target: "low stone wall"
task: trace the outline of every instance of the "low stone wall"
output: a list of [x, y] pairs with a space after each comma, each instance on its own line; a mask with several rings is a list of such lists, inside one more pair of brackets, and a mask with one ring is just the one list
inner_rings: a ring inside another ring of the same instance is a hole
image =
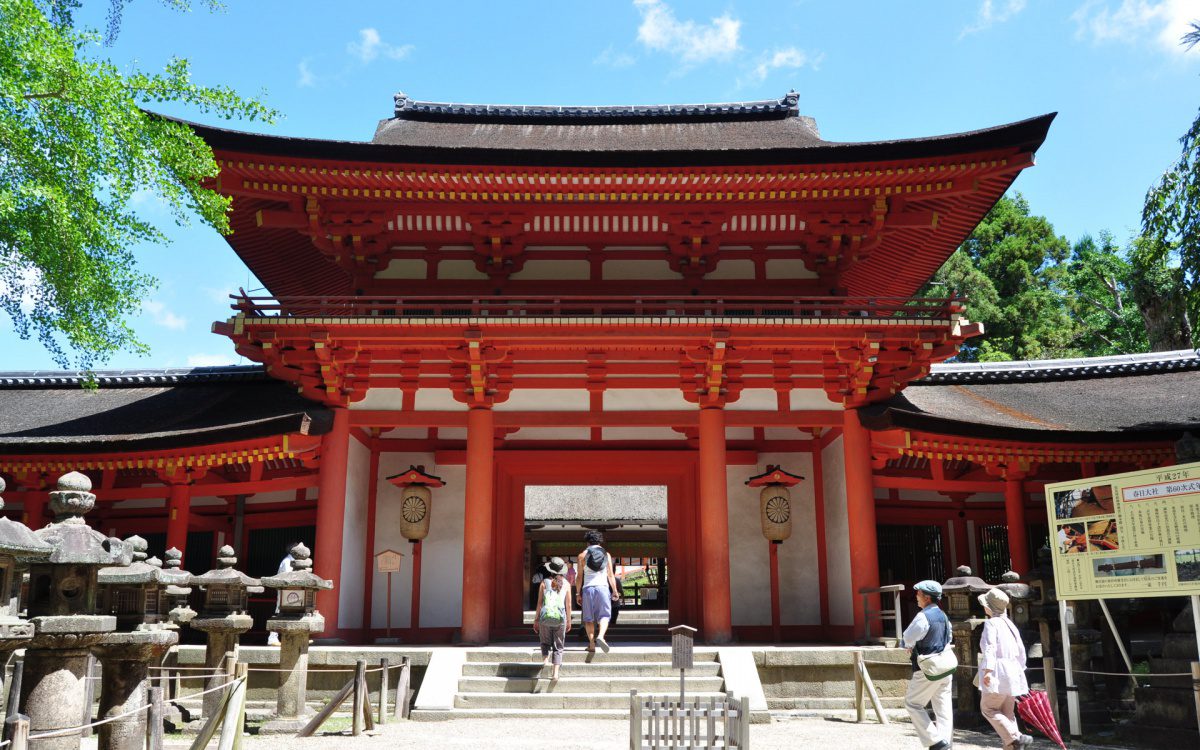
[[[854, 708], [854, 653], [858, 648], [829, 646], [763, 649], [754, 651], [754, 658], [770, 710], [845, 710]], [[900, 708], [908, 681], [912, 674], [908, 655], [901, 649], [878, 647], [862, 647], [868, 671], [885, 707]]]
[[[352, 677], [356, 661], [361, 659], [366, 661], [368, 670], [379, 667], [381, 658], [389, 658], [393, 665], [398, 665], [403, 657], [408, 656], [412, 663], [410, 686], [414, 691], [418, 689], [431, 653], [429, 648], [362, 646], [349, 647], [333, 646], [312, 646], [309, 651], [309, 664], [306, 701], [311, 705], [324, 704]], [[275, 700], [280, 673], [266, 670], [278, 669], [279, 647], [243, 646], [238, 651], [238, 661], [249, 665], [249, 685], [248, 700], [255, 702], [271, 702]], [[187, 645], [178, 647], [167, 659], [166, 665], [193, 668], [203, 668], [204, 647]], [[202, 679], [185, 679], [182, 684], [182, 696], [201, 691]], [[373, 693], [379, 690], [380, 672], [367, 672], [368, 688]], [[399, 678], [400, 669], [391, 669], [389, 676], [389, 687], [393, 692]], [[183, 671], [182, 675], [195, 675], [199, 672]]]

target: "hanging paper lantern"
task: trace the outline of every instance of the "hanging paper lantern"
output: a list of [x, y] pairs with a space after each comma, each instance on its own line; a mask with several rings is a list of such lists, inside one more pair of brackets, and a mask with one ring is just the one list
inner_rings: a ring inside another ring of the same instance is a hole
[[766, 472], [750, 478], [745, 484], [752, 487], [761, 487], [760, 496], [760, 517], [762, 532], [766, 539], [774, 543], [779, 543], [789, 538], [792, 533], [792, 517], [790, 487], [802, 481], [803, 477], [789, 473], [776, 466], [768, 466]]
[[409, 470], [386, 478], [401, 490], [400, 525], [401, 534], [411, 542], [417, 542], [424, 539], [429, 534], [432, 496], [430, 487], [441, 487], [445, 484], [440, 478], [426, 473], [422, 467], [410, 466]]

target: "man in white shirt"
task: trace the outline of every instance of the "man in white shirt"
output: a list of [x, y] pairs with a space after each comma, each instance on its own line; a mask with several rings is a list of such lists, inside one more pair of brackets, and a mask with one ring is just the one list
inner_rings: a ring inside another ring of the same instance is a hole
[[[903, 633], [903, 645], [910, 653], [913, 671], [906, 693], [905, 704], [922, 745], [932, 750], [948, 750], [953, 741], [952, 674], [931, 681], [918, 666], [918, 656], [939, 653], [950, 646], [952, 635], [949, 620], [937, 604], [942, 595], [941, 585], [937, 581], [925, 580], [914, 585], [916, 599], [921, 609]], [[935, 720], [931, 721], [926, 707], [932, 705]]]
[[[292, 571], [292, 563], [295, 559], [292, 553], [292, 549], [297, 545], [294, 543], [288, 545], [286, 554], [278, 566], [277, 575]], [[278, 633], [273, 631], [269, 633], [267, 646], [280, 646], [280, 638]], [[277, 605], [275, 613], [280, 612], [279, 602], [282, 592], [277, 593]]]

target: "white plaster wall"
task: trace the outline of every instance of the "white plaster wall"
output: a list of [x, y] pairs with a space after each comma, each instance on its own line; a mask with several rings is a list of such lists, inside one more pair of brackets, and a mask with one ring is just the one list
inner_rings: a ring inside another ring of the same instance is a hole
[[815, 387], [813, 388], [794, 388], [790, 391], [791, 401], [791, 407], [792, 411], [808, 410], [821, 411], [842, 409], [841, 404], [837, 404], [830, 400], [823, 388]]
[[380, 436], [384, 438], [405, 439], [427, 439], [429, 431], [428, 428], [421, 427], [419, 428], [396, 428], [382, 432]]
[[754, 427], [727, 427], [725, 430], [726, 441], [741, 440], [754, 440]]
[[764, 430], [764, 437], [768, 440], [806, 440], [812, 438], [812, 434], [809, 430], [792, 427], [766, 427]]
[[403, 390], [396, 388], [385, 388], [373, 387], [368, 389], [367, 394], [362, 400], [350, 403], [349, 410], [379, 410], [398, 411], [403, 408]]
[[[810, 477], [812, 468], [810, 453], [775, 453], [760, 455], [755, 470], [743, 466], [729, 467], [727, 475], [729, 516], [732, 621], [734, 625], [770, 625], [770, 581], [769, 544], [762, 534], [759, 513], [759, 489], [747, 487], [744, 482], [748, 477], [765, 471], [768, 464], [779, 465], [790, 472]], [[820, 625], [819, 577], [817, 565], [814, 498], [811, 483], [805, 482], [790, 489], [793, 518], [793, 535], [779, 547], [781, 625]]]
[[778, 400], [777, 393], [772, 389], [744, 389], [738, 399], [728, 404], [725, 408], [729, 411], [776, 411], [778, 407]]
[[845, 474], [845, 463], [842, 437], [838, 437], [822, 451], [828, 582], [830, 606], [830, 625], [853, 625], [853, 596], [850, 566], [849, 527], [846, 497]]
[[602, 429], [602, 439], [607, 440], [686, 440], [686, 435], [668, 427], [607, 427]]
[[[465, 466], [436, 466], [432, 453], [385, 453], [380, 456], [377, 490], [376, 519], [374, 545], [376, 554], [386, 549], [396, 550], [404, 555], [400, 573], [392, 576], [392, 624], [394, 628], [410, 627], [413, 565], [413, 546], [399, 532], [400, 492], [384, 478], [404, 471], [411, 465], [423, 465], [426, 471], [442, 478], [446, 483], [445, 487], [432, 490], [429, 534], [422, 544], [420, 627], [459, 627], [461, 623], [461, 580], [465, 499]], [[386, 627], [387, 575], [372, 571], [371, 627], [378, 628]]]
[[464, 411], [468, 409], [467, 405], [456, 400], [452, 391], [446, 388], [421, 388], [415, 393], [414, 410], [419, 411]]
[[604, 280], [675, 280], [683, 278], [682, 274], [672, 268], [666, 259], [661, 260], [608, 260], [603, 263], [602, 276]]
[[590, 278], [591, 263], [586, 260], [539, 260], [529, 259], [524, 265], [522, 269], [509, 277], [513, 280], [586, 280]]
[[442, 279], [467, 280], [483, 280], [488, 278], [486, 274], [479, 272], [473, 260], [443, 260], [438, 263], [437, 270], [437, 278]]
[[296, 493], [293, 489], [284, 491], [261, 493], [250, 496], [246, 499], [246, 504], [251, 505], [290, 502], [294, 502], [296, 498]]
[[605, 411], [646, 411], [669, 410], [695, 410], [695, 405], [688, 402], [678, 388], [673, 389], [610, 389], [603, 393], [603, 407]]
[[734, 260], [721, 260], [717, 265], [716, 269], [704, 276], [709, 280], [751, 280], [755, 278], [755, 265], [753, 260], [747, 259], [736, 259]]
[[591, 436], [590, 428], [584, 427], [527, 427], [507, 436], [507, 440], [515, 441], [526, 440], [589, 440]]
[[373, 278], [380, 279], [425, 279], [427, 275], [427, 261], [419, 259], [392, 259], [386, 267], [375, 274]]
[[341, 582], [339, 590], [338, 628], [357, 628], [362, 626], [362, 601], [364, 589], [362, 540], [366, 534], [367, 499], [369, 478], [370, 451], [357, 440], [350, 438], [348, 448], [345, 505], [342, 539]]
[[803, 261], [799, 259], [767, 259], [766, 264], [766, 274], [768, 279], [810, 279], [817, 278], [817, 274], [807, 268]]
[[206, 506], [226, 506], [227, 504], [226, 500], [222, 497], [210, 496], [199, 496], [201, 497], [192, 496], [189, 506], [191, 507]]
[[494, 411], [558, 411], [587, 412], [590, 406], [590, 395], [586, 390], [514, 389], [506, 400], [493, 406]]

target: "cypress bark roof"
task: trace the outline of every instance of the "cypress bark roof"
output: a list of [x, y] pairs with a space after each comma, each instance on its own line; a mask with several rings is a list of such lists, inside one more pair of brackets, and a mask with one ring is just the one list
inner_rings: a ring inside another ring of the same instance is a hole
[[84, 374], [55, 372], [0, 373], [0, 453], [13, 454], [121, 451], [186, 447], [296, 433], [318, 435], [329, 430], [331, 415], [325, 407], [300, 397], [292, 386], [270, 378], [260, 367], [197, 368], [192, 370], [144, 370], [95, 373], [98, 388], [86, 390]]
[[908, 428], [943, 434], [1045, 442], [1061, 441], [1098, 442], [1121, 440], [1176, 440], [1183, 432], [1200, 428], [1200, 353], [1192, 350], [1172, 352], [1077, 359], [994, 363], [935, 365], [930, 376], [909, 386], [904, 392], [883, 403], [864, 409], [863, 422], [870, 429]]

